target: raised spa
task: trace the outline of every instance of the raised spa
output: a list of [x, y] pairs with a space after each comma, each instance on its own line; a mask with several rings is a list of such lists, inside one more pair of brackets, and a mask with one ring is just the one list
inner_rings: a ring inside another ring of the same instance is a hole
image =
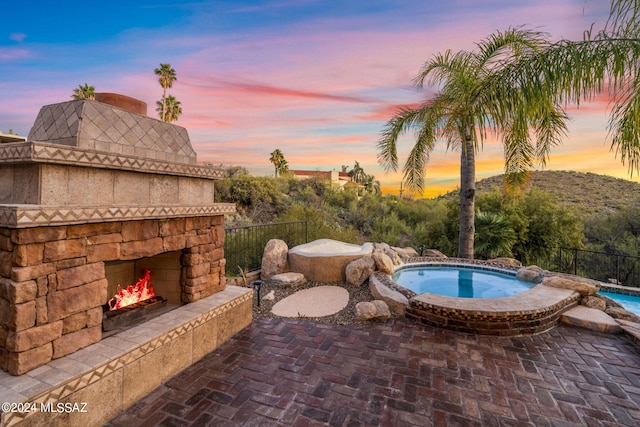
[[513, 273], [503, 272], [473, 268], [444, 266], [418, 266], [398, 269], [392, 276], [393, 281], [399, 285], [417, 294], [421, 294], [426, 292], [446, 296], [462, 298], [501, 298], [516, 295], [532, 288], [535, 284], [518, 280]]
[[[378, 271], [369, 278], [379, 292], [381, 298], [398, 302], [404, 299], [406, 303], [405, 315], [427, 325], [436, 326], [463, 332], [507, 336], [538, 333], [550, 329], [557, 324], [562, 313], [579, 302], [579, 294], [571, 290], [552, 287], [541, 284], [536, 285], [513, 281], [498, 286], [491, 290], [484, 289], [484, 282], [496, 283], [505, 278], [513, 280], [514, 269], [486, 261], [469, 261], [452, 258], [436, 262], [429, 260], [416, 260], [396, 270], [396, 277], [401, 283], [396, 282], [392, 276]], [[435, 272], [439, 276], [431, 288], [420, 281]], [[404, 272], [408, 273], [408, 282], [416, 282], [402, 284], [403, 278], [398, 278], [398, 271], [402, 277]], [[449, 270], [450, 278], [442, 277], [444, 270]], [[446, 293], [441, 289], [439, 294], [437, 288], [450, 288]], [[451, 279], [450, 285], [441, 286], [441, 284]]]
[[366, 243], [362, 245], [358, 245], [346, 243], [330, 239], [319, 239], [306, 244], [296, 246], [290, 249], [288, 253], [288, 258], [290, 271], [304, 274], [305, 278], [310, 281], [329, 282], [340, 282], [346, 280], [345, 270], [347, 265], [353, 261], [367, 255], [371, 255], [373, 248], [372, 243]]

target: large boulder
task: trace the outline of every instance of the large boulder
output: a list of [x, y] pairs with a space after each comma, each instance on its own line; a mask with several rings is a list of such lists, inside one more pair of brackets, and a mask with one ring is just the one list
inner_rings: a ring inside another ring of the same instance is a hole
[[534, 265], [530, 266], [521, 268], [517, 271], [516, 276], [519, 280], [532, 283], [542, 283], [544, 276], [544, 270], [537, 266]]
[[394, 250], [390, 248], [390, 249], [384, 251], [385, 254], [391, 259], [394, 266], [399, 266], [403, 264], [403, 262], [401, 258]]
[[275, 275], [287, 272], [289, 269], [287, 253], [288, 255], [288, 245], [282, 240], [276, 239], [270, 239], [267, 243], [264, 250], [261, 267], [261, 279], [264, 280], [268, 279]]
[[404, 259], [409, 258], [418, 257], [419, 255], [415, 249], [411, 247], [400, 248], [398, 247], [393, 247], [390, 249], [393, 249], [400, 258]]
[[373, 246], [374, 250], [380, 250], [384, 252], [390, 249], [391, 249], [390, 245], [386, 243], [382, 242], [383, 243], [373, 243]]
[[640, 317], [620, 307], [608, 307], [605, 311], [608, 315], [616, 319], [626, 320], [631, 322], [640, 323]]
[[380, 250], [376, 250], [372, 253], [372, 257], [375, 262], [377, 270], [388, 274], [392, 274], [394, 272], [395, 268], [394, 264], [390, 257]]
[[573, 290], [577, 292], [582, 296], [594, 295], [599, 291], [599, 287], [593, 284], [557, 276], [553, 276], [549, 277], [545, 277], [542, 282], [543, 285], [559, 288], [568, 289]]
[[355, 307], [356, 315], [357, 320], [386, 320], [391, 317], [391, 313], [388, 306], [384, 301], [379, 300], [375, 300], [371, 302], [358, 302]]
[[408, 298], [401, 293], [390, 288], [383, 283], [381, 281], [377, 273], [369, 277], [369, 289], [373, 296], [378, 300], [384, 300], [387, 304], [392, 312], [399, 315], [404, 315], [409, 302]]
[[424, 249], [422, 256], [426, 257], [439, 258], [446, 258], [448, 257], [441, 252], [435, 249], [426, 249], [425, 251]]
[[353, 261], [348, 264], [345, 269], [346, 281], [349, 285], [359, 286], [363, 284], [376, 269], [376, 264], [373, 258], [369, 256], [365, 256], [361, 258]]
[[596, 309], [601, 311], [605, 311], [607, 307], [607, 304], [605, 300], [596, 295], [590, 295], [582, 298], [580, 304], [587, 307]]
[[303, 274], [299, 273], [291, 272], [277, 274], [272, 276], [268, 279], [269, 283], [282, 287], [294, 287], [305, 283], [306, 280]]

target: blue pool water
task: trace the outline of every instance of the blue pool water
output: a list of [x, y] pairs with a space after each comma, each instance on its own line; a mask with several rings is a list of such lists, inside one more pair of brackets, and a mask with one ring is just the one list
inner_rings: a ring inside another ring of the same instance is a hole
[[628, 311], [640, 316], [640, 295], [628, 295], [611, 292], [601, 291], [599, 293], [612, 299], [619, 303]]
[[393, 274], [392, 278], [397, 284], [418, 294], [427, 293], [432, 293], [447, 296], [463, 298], [500, 298], [515, 295], [532, 288], [536, 284], [521, 281], [512, 275], [486, 270], [465, 267], [437, 266], [417, 266], [398, 270]]

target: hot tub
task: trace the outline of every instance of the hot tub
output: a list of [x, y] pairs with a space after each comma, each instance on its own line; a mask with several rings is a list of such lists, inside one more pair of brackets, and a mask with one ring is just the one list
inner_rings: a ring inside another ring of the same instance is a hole
[[346, 280], [345, 269], [349, 263], [364, 256], [370, 256], [373, 250], [373, 245], [369, 243], [358, 245], [346, 243], [330, 239], [319, 239], [306, 244], [296, 246], [290, 249], [288, 253], [288, 258], [290, 271], [304, 274], [305, 278], [310, 281], [329, 282], [342, 282]]

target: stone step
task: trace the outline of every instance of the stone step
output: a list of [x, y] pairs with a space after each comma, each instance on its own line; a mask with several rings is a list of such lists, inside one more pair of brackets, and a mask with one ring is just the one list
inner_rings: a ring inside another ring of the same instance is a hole
[[602, 311], [584, 306], [577, 306], [568, 310], [561, 315], [560, 321], [566, 324], [581, 327], [592, 330], [609, 333], [622, 333], [623, 330], [616, 320]]

